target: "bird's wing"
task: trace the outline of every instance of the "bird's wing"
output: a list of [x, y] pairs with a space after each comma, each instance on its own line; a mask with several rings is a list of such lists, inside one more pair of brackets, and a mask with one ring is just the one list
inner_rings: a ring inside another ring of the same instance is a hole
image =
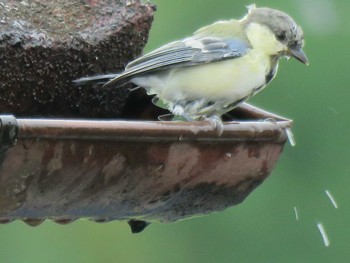
[[245, 41], [232, 38], [208, 37], [199, 37], [195, 36], [183, 40], [170, 43], [162, 47], [131, 62], [127, 65], [126, 70], [115, 78], [106, 83], [104, 86], [118, 86], [128, 80], [136, 76], [150, 73], [156, 71], [177, 67], [181, 67], [194, 66], [211, 62], [215, 62], [230, 59], [238, 58], [244, 55], [250, 47], [250, 44]]

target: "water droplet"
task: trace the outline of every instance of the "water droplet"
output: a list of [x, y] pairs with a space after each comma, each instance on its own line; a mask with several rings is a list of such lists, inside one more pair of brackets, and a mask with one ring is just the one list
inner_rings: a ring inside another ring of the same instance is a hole
[[338, 206], [338, 205], [335, 199], [332, 194], [331, 194], [329, 190], [325, 190], [325, 192], [331, 202], [335, 209], [336, 208], [337, 210]]
[[294, 147], [295, 145], [296, 147], [296, 143], [293, 132], [292, 132], [291, 128], [288, 127], [286, 128], [285, 129], [290, 145]]
[[296, 206], [294, 206], [294, 211], [296, 220], [299, 221], [299, 214]]
[[322, 223], [317, 223], [317, 226], [319, 231], [321, 235], [325, 246], [328, 247], [330, 244], [330, 242], [324, 227]]

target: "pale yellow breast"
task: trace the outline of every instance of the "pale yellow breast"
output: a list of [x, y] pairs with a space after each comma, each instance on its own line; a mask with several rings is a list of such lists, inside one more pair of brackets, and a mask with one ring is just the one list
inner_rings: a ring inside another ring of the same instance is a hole
[[270, 63], [270, 58], [262, 53], [254, 50], [239, 58], [197, 66], [174, 69], [165, 75], [156, 75], [149, 77], [138, 78], [134, 80], [138, 85], [146, 87], [165, 101], [169, 101], [187, 99], [207, 98], [211, 100], [226, 99], [229, 101], [234, 101], [250, 95], [253, 90], [265, 84], [265, 76], [269, 69]]

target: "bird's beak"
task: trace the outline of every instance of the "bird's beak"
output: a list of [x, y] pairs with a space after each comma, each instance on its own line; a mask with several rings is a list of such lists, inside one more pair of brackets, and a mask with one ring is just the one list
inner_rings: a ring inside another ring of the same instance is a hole
[[290, 48], [289, 51], [290, 55], [295, 58], [299, 61], [307, 65], [308, 65], [308, 60], [304, 52], [301, 48]]

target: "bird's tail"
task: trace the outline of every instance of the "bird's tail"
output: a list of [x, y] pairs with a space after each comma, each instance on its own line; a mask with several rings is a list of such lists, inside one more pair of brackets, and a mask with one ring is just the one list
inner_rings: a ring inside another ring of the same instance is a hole
[[102, 85], [108, 82], [113, 79], [117, 78], [120, 75], [118, 74], [106, 74], [104, 75], [100, 75], [89, 77], [84, 77], [79, 79], [73, 80], [73, 84], [76, 86], [82, 86], [94, 84], [100, 84]]

